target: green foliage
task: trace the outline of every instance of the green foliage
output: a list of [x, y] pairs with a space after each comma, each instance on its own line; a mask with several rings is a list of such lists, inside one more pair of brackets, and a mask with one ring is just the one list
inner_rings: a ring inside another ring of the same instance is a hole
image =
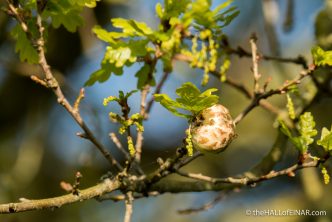
[[181, 117], [190, 119], [191, 115], [184, 114], [178, 111], [179, 108], [191, 112], [194, 116], [202, 110], [211, 106], [215, 104], [219, 101], [219, 97], [211, 94], [218, 89], [212, 88], [207, 90], [201, 93], [199, 89], [195, 85], [190, 82], [186, 82], [181, 87], [176, 90], [176, 94], [180, 97], [173, 101], [168, 95], [164, 94], [154, 94], [155, 101], [158, 102], [175, 115]]
[[[100, 39], [108, 43], [104, 57], [101, 64], [101, 68], [93, 73], [92, 73], [90, 77], [85, 84], [87, 86], [91, 86], [97, 81], [101, 83], [105, 81], [110, 77], [112, 73], [118, 75], [123, 75], [123, 66], [131, 66], [135, 61], [136, 63], [138, 57], [143, 57], [147, 55], [149, 49], [147, 43], [148, 45], [148, 39], [131, 39], [128, 41], [123, 41], [118, 38], [126, 37], [135, 36], [136, 34], [140, 36], [143, 33], [149, 33], [147, 26], [142, 23], [135, 22], [131, 20], [119, 19], [112, 19], [113, 24], [115, 27], [122, 28], [124, 32], [109, 32], [105, 30], [98, 26], [94, 27], [93, 31], [97, 36]], [[153, 83], [154, 81], [153, 77], [149, 78], [146, 72], [148, 68], [145, 64], [139, 72], [138, 70], [137, 76], [139, 80], [138, 84], [138, 88], [142, 88], [141, 84], [149, 83]]]
[[286, 104], [288, 111], [289, 116], [291, 119], [295, 119], [296, 115], [295, 116], [295, 111], [293, 102], [289, 94], [287, 94], [287, 106]]
[[[121, 31], [115, 32], [108, 32], [97, 25], [93, 30], [97, 37], [109, 44], [99, 70], [93, 73], [85, 85], [90, 86], [97, 82], [104, 82], [110, 77], [112, 73], [119, 75], [123, 74], [123, 67], [132, 65], [135, 61], [144, 61], [145, 65], [135, 74], [138, 79], [137, 87], [140, 89], [146, 84], [154, 85], [154, 76], [155, 62], [151, 67], [151, 59], [161, 60], [163, 64], [163, 70], [169, 72], [173, 70], [172, 62], [174, 55], [183, 51], [188, 51], [188, 44], [184, 41], [185, 37], [191, 36], [191, 32], [196, 32], [200, 33], [200, 37], [203, 41], [201, 49], [196, 53], [191, 54], [195, 61], [191, 64], [199, 68], [204, 68], [204, 77], [202, 83], [204, 86], [208, 81], [208, 72], [216, 70], [216, 66], [220, 55], [218, 41], [220, 43], [221, 29], [227, 25], [235, 18], [238, 13], [235, 7], [229, 7], [231, 1], [228, 1], [211, 10], [211, 0], [198, 0], [194, 1], [184, 0], [181, 1], [165, 0], [163, 6], [159, 2], [156, 6], [156, 13], [160, 20], [159, 30], [154, 30], [145, 23], [131, 19], [115, 18], [111, 20], [113, 27], [117, 28]], [[224, 71], [228, 69], [229, 62], [223, 68]], [[204, 40], [209, 43], [205, 45]]]
[[145, 85], [149, 84], [151, 86], [155, 86], [156, 83], [154, 78], [150, 78], [151, 70], [151, 66], [148, 64], [144, 64], [141, 68], [136, 74], [135, 76], [138, 78], [137, 84], [137, 88], [140, 89], [142, 89]]
[[38, 63], [38, 54], [36, 50], [32, 45], [30, 40], [28, 39], [27, 35], [23, 30], [19, 24], [17, 24], [11, 31], [11, 36], [15, 39], [16, 43], [15, 50], [18, 54], [19, 53], [20, 60], [23, 62], [25, 62], [25, 61], [31, 64], [35, 64]]
[[176, 1], [172, 0], [165, 0], [164, 3], [164, 9], [161, 3], [157, 3], [156, 8], [156, 13], [158, 17], [162, 20], [168, 20], [173, 17], [178, 17], [183, 13], [184, 13], [187, 8], [187, 7], [191, 1], [189, 0]]
[[136, 21], [132, 19], [127, 20], [127, 19], [120, 18], [116, 18], [111, 20], [114, 27], [122, 29], [122, 34], [125, 34], [121, 37], [126, 37], [147, 36], [151, 35], [153, 32], [151, 28], [146, 24], [145, 23]]
[[310, 112], [306, 112], [300, 116], [298, 127], [299, 136], [294, 136], [293, 134], [287, 126], [282, 120], [279, 120], [280, 125], [280, 129], [290, 140], [297, 149], [302, 153], [306, 153], [310, 144], [312, 144], [314, 141], [313, 137], [317, 135], [317, 131], [315, 128], [315, 122], [311, 113]]
[[69, 1], [71, 4], [72, 5], [84, 6], [87, 7], [92, 8], [96, 7], [97, 2], [101, 0], [69, 0]]
[[326, 51], [325, 51], [321, 48], [318, 46], [316, 46], [312, 48], [311, 52], [313, 57], [314, 63], [315, 65], [320, 66], [326, 66], [324, 65], [332, 66], [332, 50]]
[[64, 0], [56, 1], [52, 0], [48, 2], [48, 6], [43, 15], [52, 19], [52, 24], [54, 28], [59, 28], [62, 24], [68, 31], [73, 32], [74, 32], [78, 29], [76, 28], [83, 25], [83, 20], [81, 16], [80, 15], [82, 7], [78, 5], [72, 5], [70, 0]]
[[293, 136], [293, 134], [290, 130], [285, 123], [285, 122], [280, 119], [279, 120], [280, 128], [281, 132], [283, 132], [290, 140], [295, 147], [299, 150], [300, 150], [301, 154], [302, 153], [305, 151], [302, 148], [302, 147], [299, 137]]
[[328, 129], [324, 127], [321, 132], [321, 137], [317, 142], [317, 144], [323, 147], [325, 151], [329, 152], [332, 151], [332, 127], [331, 125], [331, 130], [328, 130]]
[[[37, 28], [36, 21], [36, 12], [41, 13], [43, 21], [50, 20], [54, 28], [59, 28], [62, 24], [69, 32], [75, 32], [77, 29], [77, 27], [83, 25], [83, 21], [81, 14], [83, 7], [95, 7], [98, 0], [51, 0], [47, 1], [47, 7], [40, 7], [39, 2], [35, 0], [19, 0], [20, 6], [17, 10], [17, 12], [27, 26], [28, 30], [27, 33], [24, 32], [19, 24], [15, 25], [11, 32], [11, 36], [15, 39], [16, 43], [15, 49], [19, 54], [20, 59], [23, 63], [25, 61], [32, 64], [38, 63], [38, 54], [32, 43], [38, 39], [39, 35]], [[101, 75], [100, 73], [94, 76], [101, 76], [105, 79], [106, 74]], [[47, 32], [44, 32], [44, 39], [47, 35]], [[47, 29], [47, 25], [43, 27]]]
[[226, 1], [226, 2], [219, 5], [213, 10], [210, 9], [212, 2], [211, 0], [196, 0], [189, 5], [189, 10], [186, 11], [183, 16], [185, 20], [189, 20], [194, 22], [194, 26], [202, 29], [219, 30], [224, 27], [228, 25], [239, 13], [236, 7], [232, 7], [227, 10], [223, 12], [221, 11], [226, 8], [231, 4], [231, 0]]
[[83, 26], [84, 22], [81, 14], [84, 7], [88, 7], [92, 8], [95, 7], [98, 0], [49, 0], [43, 14], [44, 19], [51, 18], [52, 24], [54, 28], [59, 28], [62, 24], [69, 32], [75, 32], [79, 26]]

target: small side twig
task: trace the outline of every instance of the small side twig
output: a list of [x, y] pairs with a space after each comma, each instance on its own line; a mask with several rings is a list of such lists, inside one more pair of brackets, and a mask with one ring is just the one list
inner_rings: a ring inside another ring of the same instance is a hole
[[79, 190], [80, 182], [81, 178], [83, 177], [81, 173], [79, 171], [77, 172], [76, 172], [75, 176], [75, 180], [73, 184], [68, 183], [64, 181], [61, 181], [60, 183], [60, 187], [67, 192], [69, 192], [73, 194], [74, 195], [79, 196], [80, 194]]
[[11, 0], [7, 0], [7, 3], [10, 11], [12, 15], [16, 18], [20, 25], [23, 31], [29, 35], [29, 37], [31, 37], [31, 33], [29, 31], [28, 27], [26, 23], [19, 13], [17, 9], [13, 4]]
[[215, 178], [204, 175], [199, 173], [200, 174], [190, 173], [184, 172], [180, 170], [177, 170], [176, 173], [181, 176], [193, 179], [198, 180], [204, 181], [212, 183], [226, 183], [237, 184], [241, 184], [246, 185], [248, 182], [248, 178], [235, 178], [231, 177], [223, 178]]
[[83, 98], [84, 100], [85, 95], [85, 91], [83, 87], [80, 91], [78, 96], [75, 102], [73, 107], [73, 111], [79, 113], [79, 107], [82, 100]]
[[212, 208], [217, 204], [222, 201], [225, 197], [225, 192], [221, 192], [223, 193], [220, 193], [211, 201], [197, 208], [192, 208], [181, 210], [176, 211], [180, 214], [184, 214], [188, 215], [189, 214], [198, 213], [204, 211], [206, 211]]
[[32, 80], [38, 84], [39, 84], [47, 88], [48, 87], [47, 83], [43, 80], [34, 75], [31, 75], [30, 79], [31, 77], [31, 81]]
[[[253, 94], [246, 86], [242, 84], [237, 82], [230, 77], [227, 77], [225, 83], [231, 86], [236, 89], [244, 95], [245, 95], [245, 97], [249, 99], [253, 99], [254, 95]], [[265, 100], [260, 100], [259, 103], [260, 106], [268, 111], [275, 114], [275, 115], [279, 115], [281, 111], [279, 108], [273, 105], [267, 101]]]
[[115, 145], [118, 150], [123, 153], [127, 160], [131, 159], [130, 158], [130, 155], [129, 154], [124, 148], [122, 144], [118, 138], [115, 133], [111, 132], [109, 135], [110, 138]]
[[[122, 201], [126, 199], [126, 196], [124, 194], [114, 195], [110, 193], [96, 198], [96, 200], [101, 202], [102, 201], [113, 200], [111, 201], [117, 202]], [[153, 192], [143, 193], [145, 194], [137, 193], [133, 194], [133, 198], [136, 199], [151, 197], [155, 197], [161, 195], [160, 193], [156, 191], [151, 191]]]
[[251, 38], [250, 37], [250, 42], [252, 53], [252, 64], [253, 64], [252, 68], [254, 76], [254, 90], [255, 94], [258, 94], [260, 89], [259, 86], [259, 80], [261, 77], [258, 70], [258, 62], [259, 58], [257, 52], [257, 44], [256, 46], [257, 37], [253, 34]]
[[[141, 158], [143, 142], [143, 133], [142, 131], [138, 131], [137, 133], [137, 137], [135, 147], [135, 160], [138, 164], [140, 162]], [[150, 89], [150, 85], [146, 85], [141, 92], [140, 112], [140, 115], [144, 117], [142, 118], [145, 118], [146, 112], [146, 101], [147, 95]]]
[[77, 170], [75, 177], [75, 181], [73, 185], [73, 189], [72, 193], [75, 195], [79, 195], [79, 188], [81, 180], [82, 176], [83, 177], [81, 173], [78, 171]]
[[278, 177], [286, 175], [291, 177], [295, 176], [295, 172], [301, 169], [306, 168], [316, 167], [321, 163], [326, 161], [328, 159], [324, 158], [326, 159], [318, 160], [312, 160], [301, 164], [297, 163], [291, 166], [281, 170], [277, 171], [273, 170], [266, 174], [256, 177], [249, 178], [245, 176], [240, 178], [226, 177], [228, 178], [214, 178], [200, 174], [198, 174], [188, 173], [177, 170], [177, 173], [182, 176], [196, 180], [208, 182], [213, 184], [226, 183], [238, 185], [255, 185], [256, 183], [272, 179]]
[[[259, 57], [263, 60], [270, 61], [274, 61], [284, 63], [291, 63], [295, 64], [300, 65], [305, 69], [309, 68], [306, 60], [302, 55], [292, 58], [287, 58], [275, 56], [271, 56], [262, 54], [259, 54]], [[248, 57], [248, 58], [252, 57], [252, 56], [251, 52], [247, 51], [243, 48], [242, 47], [238, 47], [235, 49], [228, 46], [223, 46], [227, 52], [231, 54], [235, 54], [239, 56], [240, 57]]]
[[[156, 88], [153, 94], [157, 94], [160, 93], [162, 88], [164, 84], [168, 78], [170, 73], [169, 71], [164, 71], [164, 74], [163, 72], [162, 78], [156, 87]], [[146, 112], [148, 116], [148, 114], [149, 114], [154, 103], [154, 98], [151, 98], [147, 104]]]
[[132, 215], [133, 211], [133, 202], [134, 198], [133, 197], [132, 191], [128, 191], [130, 192], [127, 192], [125, 202], [126, 209], [125, 212], [124, 222], [130, 222], [131, 220]]
[[266, 99], [276, 94], [282, 94], [287, 92], [292, 86], [297, 85], [301, 82], [302, 79], [306, 77], [311, 75], [315, 69], [315, 66], [310, 66], [309, 69], [302, 71], [297, 77], [290, 81], [286, 81], [282, 86], [276, 89], [272, 89], [268, 91], [255, 96], [252, 100], [250, 104], [246, 107], [244, 111], [243, 111], [235, 118], [234, 123], [236, 124], [242, 120], [252, 109], [259, 105], [260, 101], [264, 99]]

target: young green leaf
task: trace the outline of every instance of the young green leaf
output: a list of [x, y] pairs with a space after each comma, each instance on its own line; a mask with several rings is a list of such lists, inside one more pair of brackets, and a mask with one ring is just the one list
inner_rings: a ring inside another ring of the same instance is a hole
[[114, 34], [114, 32], [109, 32], [101, 27], [102, 26], [97, 25], [95, 26], [94, 26], [92, 30], [100, 40], [107, 42], [111, 44], [116, 44], [116, 40], [115, 42], [116, 37], [125, 37], [124, 35], [118, 36], [115, 37], [116, 34], [118, 34], [118, 33]]
[[165, 0], [164, 3], [164, 7], [163, 9], [161, 5], [157, 7], [156, 8], [157, 15], [162, 19], [165, 20], [167, 20], [173, 17], [178, 17], [183, 13], [184, 13], [188, 6], [191, 1], [189, 0], [173, 1], [175, 0]]
[[311, 52], [313, 57], [314, 63], [315, 65], [320, 66], [326, 66], [324, 65], [332, 66], [332, 50], [326, 51], [319, 47], [320, 46], [316, 46], [312, 48]]
[[145, 23], [136, 21], [131, 19], [129, 20], [121, 18], [115, 18], [111, 20], [114, 27], [122, 29], [122, 32], [128, 35], [129, 36], [147, 36], [152, 34], [153, 32], [151, 28]]
[[123, 72], [123, 68], [121, 67], [116, 67], [114, 63], [110, 63], [104, 59], [102, 62], [101, 67], [100, 69], [92, 73], [89, 78], [85, 83], [84, 85], [87, 86], [91, 86], [97, 82], [101, 83], [107, 81], [111, 75], [111, 73], [113, 73], [117, 75], [121, 75]]
[[300, 116], [299, 127], [300, 136], [304, 143], [304, 144], [306, 147], [314, 142], [314, 141], [313, 137], [317, 135], [317, 131], [315, 128], [315, 122], [311, 113], [310, 112], [306, 112]]
[[187, 82], [182, 85], [182, 86], [177, 89], [176, 90], [176, 94], [181, 98], [177, 98], [176, 101], [183, 104], [190, 106], [193, 104], [193, 100], [199, 96], [200, 95], [200, 91], [194, 84], [190, 82]]
[[290, 130], [285, 123], [285, 122], [280, 119], [277, 121], [279, 121], [280, 127], [280, 131], [286, 135], [290, 140], [295, 147], [302, 153], [304, 152], [302, 143], [301, 142], [299, 138], [300, 137], [293, 136], [292, 132]]
[[[136, 62], [138, 56], [143, 56], [147, 54], [147, 49], [146, 49], [148, 41], [146, 40], [131, 40], [128, 42], [124, 42], [114, 43], [115, 47], [109, 46], [106, 47], [106, 51], [101, 65], [101, 69], [97, 70], [96, 72], [92, 73], [89, 79], [85, 84], [85, 86], [89, 86], [93, 85], [97, 81], [101, 83], [109, 79], [112, 73], [118, 75], [122, 75], [124, 66], [129, 66]], [[108, 40], [109, 37], [108, 34], [98, 27], [95, 27], [95, 30], [102, 39]]]
[[168, 95], [164, 94], [155, 94], [154, 97], [155, 101], [158, 102], [168, 110], [175, 115], [184, 118], [190, 118], [190, 116], [179, 112], [177, 109], [178, 108], [182, 108], [182, 105], [171, 99]]
[[317, 144], [321, 146], [325, 149], [326, 152], [328, 152], [332, 151], [332, 127], [331, 125], [331, 130], [329, 130], [326, 128], [325, 127], [322, 129], [321, 136], [320, 140], [317, 141]]
[[50, 17], [54, 28], [58, 28], [62, 25], [70, 32], [74, 32], [76, 31], [78, 27], [83, 25], [83, 20], [81, 16], [81, 13], [83, 9], [83, 6], [79, 4], [73, 4], [72, 0], [63, 0], [59, 1], [52, 0], [48, 1], [47, 6], [43, 14], [44, 17]]
[[18, 24], [12, 29], [11, 34], [11, 35], [16, 41], [15, 51], [19, 53], [20, 60], [23, 62], [26, 61], [31, 64], [35, 64], [38, 63], [38, 54], [36, 50], [31, 44], [30, 40], [27, 37], [25, 32], [24, 32], [19, 24]]
[[186, 110], [190, 112], [194, 115], [206, 108], [210, 107], [215, 104], [219, 102], [219, 97], [211, 93], [218, 90], [213, 88], [207, 90], [202, 93], [200, 91], [195, 85], [190, 82], [186, 82], [180, 87], [176, 90], [176, 94], [180, 97], [175, 99], [175, 101], [170, 98], [164, 94], [155, 94], [154, 96], [156, 101], [159, 102], [167, 109], [175, 115], [186, 118], [190, 118], [191, 116], [179, 112], [177, 109], [181, 109]]
[[224, 27], [230, 24], [233, 19], [240, 13], [234, 6], [228, 9], [223, 12], [221, 12], [231, 4], [232, 0], [229, 0], [219, 5], [213, 10], [210, 9], [211, 5], [211, 0], [196, 0], [190, 4], [189, 10], [184, 13], [184, 20], [188, 20], [193, 19], [195, 23], [195, 25], [198, 29], [202, 28], [209, 29], [220, 32], [220, 28]]
[[149, 84], [149, 75], [151, 68], [149, 64], [145, 64], [136, 74], [135, 77], [139, 78], [138, 79], [137, 83], [137, 87], [138, 89], [142, 89], [148, 82]]
[[70, 0], [68, 1], [72, 4], [70, 5], [74, 5], [77, 4], [75, 5], [85, 6], [91, 8], [97, 7], [96, 6], [98, 1], [101, 1], [99, 0]]

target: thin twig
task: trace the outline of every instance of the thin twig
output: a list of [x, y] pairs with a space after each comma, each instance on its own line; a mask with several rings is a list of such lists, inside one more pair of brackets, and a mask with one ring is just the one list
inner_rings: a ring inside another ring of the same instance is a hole
[[34, 75], [31, 75], [30, 79], [31, 77], [31, 81], [32, 80], [37, 83], [47, 88], [47, 83], [43, 80]]
[[223, 178], [215, 178], [204, 175], [200, 173], [189, 173], [179, 170], [177, 170], [176, 173], [181, 176], [193, 179], [198, 180], [204, 181], [212, 183], [226, 183], [237, 184], [241, 184], [246, 185], [248, 182], [248, 178], [235, 178], [231, 177]]
[[[143, 139], [144, 139], [143, 135], [143, 131], [139, 131], [138, 129], [136, 142], [135, 149], [135, 160], [138, 164], [141, 160], [142, 149], [143, 143]], [[140, 115], [144, 118], [146, 114], [146, 101], [147, 95], [150, 89], [150, 85], [146, 85], [141, 92], [140, 110]]]
[[29, 31], [28, 27], [26, 23], [21, 16], [18, 11], [16, 7], [13, 5], [11, 0], [7, 0], [8, 5], [9, 9], [11, 12], [15, 17], [19, 23], [23, 31], [28, 34], [31, 39], [31, 33]]
[[[237, 82], [230, 77], [227, 77], [225, 83], [231, 86], [236, 89], [244, 95], [249, 99], [252, 99], [254, 96], [246, 86], [241, 83]], [[260, 100], [259, 103], [259, 105], [268, 111], [275, 114], [275, 115], [279, 115], [281, 112], [281, 110], [277, 107], [265, 100]]]
[[[111, 200], [115, 202], [122, 201], [126, 199], [126, 195], [122, 194], [117, 195], [113, 195], [109, 193], [107, 194], [106, 194], [96, 198], [97, 201], [104, 201]], [[154, 192], [143, 193], [145, 194], [137, 193], [136, 193], [133, 195], [134, 199], [137, 199], [151, 197], [155, 197], [160, 195], [160, 193], [156, 191], [152, 191]]]
[[77, 98], [74, 104], [74, 108], [73, 106], [74, 112], [80, 113], [79, 112], [79, 107], [82, 100], [82, 98], [83, 100], [85, 96], [85, 92], [84, 88], [81, 88], [81, 89]]
[[255, 94], [258, 94], [260, 89], [259, 84], [259, 80], [261, 77], [261, 76], [258, 71], [258, 62], [259, 58], [257, 54], [257, 44], [256, 46], [257, 37], [253, 34], [251, 38], [250, 37], [250, 42], [252, 53], [252, 64], [253, 64], [252, 68], [254, 76], [254, 90]]
[[314, 66], [310, 67], [309, 68], [309, 69], [302, 71], [299, 75], [299, 76], [290, 81], [286, 81], [282, 86], [276, 89], [272, 89], [264, 93], [256, 95], [252, 100], [250, 104], [246, 107], [244, 111], [243, 111], [235, 118], [234, 123], [236, 124], [242, 120], [252, 109], [259, 105], [259, 103], [262, 99], [266, 99], [276, 94], [281, 94], [285, 93], [289, 90], [290, 90], [292, 86], [297, 85], [301, 82], [302, 79], [312, 74], [315, 68]]
[[191, 157], [183, 158], [185, 154], [180, 153], [174, 158], [169, 158], [165, 161], [160, 161], [160, 167], [155, 171], [146, 177], [145, 182], [146, 186], [148, 187], [156, 183], [167, 176], [175, 172], [182, 167], [190, 163], [190, 162], [203, 155], [201, 152], [197, 151]]
[[[274, 61], [284, 63], [289, 63], [293, 64], [300, 65], [305, 69], [307, 69], [308, 65], [306, 60], [304, 56], [300, 55], [296, 57], [283, 57], [267, 55], [259, 53], [259, 58], [263, 60], [270, 61]], [[228, 54], [233, 54], [239, 56], [240, 58], [245, 57], [250, 58], [252, 57], [252, 53], [239, 46], [236, 48], [232, 48], [226, 38], [224, 38], [221, 42], [220, 47]], [[175, 58], [179, 58], [183, 56], [185, 57], [187, 56], [182, 54], [179, 54], [175, 55]], [[190, 38], [194, 38], [194, 34], [188, 37]]]
[[[305, 69], [309, 68], [306, 60], [303, 56], [299, 55], [298, 57], [292, 58], [287, 58], [275, 56], [271, 56], [267, 55], [259, 54], [260, 59], [268, 61], [275, 61], [285, 63], [291, 63], [300, 65]], [[252, 56], [252, 54], [241, 47], [239, 47], [236, 49], [231, 48], [229, 47], [225, 47], [226, 51], [231, 54], [235, 54], [239, 56], [240, 57], [246, 57], [251, 58]]]
[[176, 211], [180, 214], [184, 214], [188, 215], [189, 214], [198, 213], [204, 211], [206, 211], [212, 208], [221, 201], [225, 198], [225, 192], [221, 192], [223, 193], [220, 193], [211, 201], [197, 208], [192, 208], [181, 210]]
[[193, 156], [188, 157], [180, 160], [175, 166], [175, 169], [178, 169], [188, 164], [199, 157], [205, 155], [199, 151], [198, 151], [194, 153]]
[[[153, 95], [155, 94], [159, 94], [170, 73], [169, 71], [164, 71], [164, 74], [163, 72], [162, 78], [156, 87], [155, 91], [154, 91]], [[148, 116], [148, 114], [149, 114], [154, 103], [154, 98], [151, 98], [147, 104], [146, 112]]]
[[305, 168], [316, 167], [321, 163], [327, 161], [325, 160], [311, 160], [311, 161], [301, 164], [297, 163], [289, 167], [282, 170], [277, 171], [273, 171], [273, 170], [266, 174], [261, 176], [250, 178], [246, 177], [238, 178], [229, 177], [225, 178], [215, 178], [207, 176], [200, 174], [188, 173], [177, 170], [177, 174], [191, 179], [203, 181], [215, 184], [220, 183], [240, 184], [241, 185], [250, 185], [267, 180], [286, 175], [290, 176], [294, 176], [295, 174], [294, 173], [299, 170]]
[[[150, 186], [148, 190], [149, 192], [153, 191], [157, 191], [161, 194], [166, 192], [175, 193], [212, 191], [231, 190], [235, 188], [240, 188], [244, 186], [249, 186], [254, 187], [258, 183], [268, 180], [276, 178], [282, 176], [295, 176], [295, 172], [302, 169], [306, 168], [317, 167], [329, 159], [329, 157], [325, 157], [324, 159], [318, 160], [312, 160], [308, 162], [301, 164], [295, 164], [289, 167], [279, 171], [271, 171], [264, 175], [256, 177], [251, 177], [246, 180], [243, 180], [242, 184], [240, 180], [236, 180], [234, 184], [228, 181], [227, 182], [227, 178], [213, 178], [218, 182], [213, 183], [209, 181], [201, 180], [195, 178], [191, 178], [195, 181], [181, 181], [169, 180], [162, 182], [156, 183]], [[226, 179], [227, 183], [224, 183]], [[236, 179], [241, 179], [240, 177]]]
[[37, 18], [37, 24], [39, 32], [39, 37], [36, 42], [37, 44], [37, 48], [39, 59], [39, 63], [46, 77], [46, 82], [48, 86], [54, 93], [57, 97], [58, 103], [62, 105], [71, 115], [78, 124], [85, 132], [87, 138], [94, 144], [107, 160], [119, 170], [121, 171], [122, 167], [112, 155], [96, 138], [92, 132], [88, 127], [83, 120], [81, 116], [78, 112], [75, 112], [75, 110], [70, 104], [64, 95], [47, 62], [45, 55], [44, 46], [45, 42], [43, 36], [44, 28], [42, 25], [42, 20], [40, 15], [38, 13]]
[[113, 132], [109, 134], [109, 136], [112, 141], [118, 149], [119, 151], [123, 153], [127, 160], [131, 159], [130, 158], [130, 155], [129, 154], [124, 148], [122, 144], [118, 138], [115, 133], [113, 133]]
[[130, 222], [131, 220], [132, 215], [133, 211], [133, 200], [134, 200], [133, 196], [132, 191], [128, 191], [130, 192], [127, 192], [125, 202], [126, 209], [125, 213], [124, 222]]
[[[237, 82], [230, 77], [227, 77], [225, 83], [233, 87], [238, 90], [242, 93], [248, 98], [253, 98], [253, 96], [254, 96], [246, 86], [242, 84]], [[267, 101], [258, 101], [259, 103], [262, 107], [270, 112], [277, 114], [281, 113], [280, 112], [280, 110]], [[192, 58], [190, 56], [181, 54], [177, 54], [174, 58], [180, 61], [191, 62], [192, 60]], [[210, 71], [210, 75], [211, 74], [219, 79], [221, 74], [217, 71]]]

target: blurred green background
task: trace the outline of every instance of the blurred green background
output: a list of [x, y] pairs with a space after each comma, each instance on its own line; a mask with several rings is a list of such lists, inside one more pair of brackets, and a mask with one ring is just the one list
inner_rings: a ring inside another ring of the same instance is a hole
[[[40, 73], [39, 67], [20, 63], [14, 51], [14, 43], [8, 35], [14, 21], [3, 13], [0, 13], [0, 203], [15, 202], [21, 197], [32, 199], [51, 197], [64, 194], [58, 183], [62, 181], [73, 182], [76, 170], [83, 174], [81, 186], [86, 187], [97, 183], [100, 177], [110, 170], [108, 164], [88, 142], [75, 136], [80, 130], [63, 108], [58, 105], [52, 93], [31, 81], [28, 75]], [[214, 198], [217, 194], [213, 192], [180, 194], [166, 194], [158, 197], [138, 200], [134, 202], [133, 221], [248, 221], [325, 222], [332, 221], [332, 192], [331, 185], [324, 185], [319, 169], [307, 169], [298, 173], [295, 178], [283, 177], [259, 184], [256, 188], [247, 188], [225, 195], [224, 199], [212, 209], [198, 214], [180, 215], [177, 210], [200, 206]], [[266, 0], [235, 0], [233, 4], [237, 6], [241, 13], [225, 31], [232, 46], [249, 49], [249, 37], [254, 31], [257, 35], [259, 51], [265, 54], [278, 56], [295, 57], [301, 54], [311, 61], [310, 51], [312, 46], [318, 43], [326, 48], [332, 45], [331, 38], [323, 38], [332, 34], [332, 19], [331, 0], [284, 0], [280, 1]], [[104, 52], [104, 45], [93, 36], [90, 30], [97, 22], [110, 30], [110, 18], [117, 17], [131, 18], [148, 23], [151, 27], [157, 27], [158, 21], [154, 13], [154, 6], [157, 0], [104, 0], [93, 10], [84, 11], [85, 25], [76, 33], [69, 33], [62, 28], [50, 30], [47, 54], [50, 63], [67, 96], [73, 101], [90, 74], [97, 69]], [[202, 157], [186, 166], [186, 170], [219, 177], [235, 175], [250, 169], [268, 152], [278, 134], [274, 124], [277, 116], [257, 107], [237, 127], [238, 138], [231, 144], [227, 151], [219, 155], [210, 155]], [[82, 104], [81, 110], [88, 123], [102, 141], [115, 152], [119, 159], [123, 158], [116, 150], [108, 138], [108, 133], [117, 129], [108, 119], [108, 112], [118, 110], [115, 105], [106, 108], [102, 106], [102, 98], [112, 95], [117, 95], [118, 90], [131, 91], [136, 85], [134, 74], [138, 67], [134, 65], [127, 69], [122, 77], [112, 76], [107, 83], [95, 85], [86, 89], [86, 98]], [[172, 156], [177, 146], [181, 144], [186, 126], [186, 121], [172, 115], [156, 103], [152, 110], [150, 121], [146, 123], [143, 156], [143, 168], [148, 171], [157, 167], [155, 158]], [[22, 213], [10, 215], [0, 215], [0, 221], [12, 222], [29, 221], [83, 221], [123, 221], [125, 203], [112, 201], [99, 203], [95, 199], [59, 208], [53, 211], [49, 210]], [[277, 87], [287, 79], [293, 79], [302, 68], [296, 65], [262, 61], [258, 64], [264, 80], [272, 76], [271, 87]], [[212, 77], [208, 87], [218, 87], [222, 104], [229, 108], [234, 118], [250, 103], [242, 94]], [[326, 210], [328, 215], [324, 217], [293, 216], [289, 217], [253, 217], [245, 216], [245, 209], [297, 209]], [[163, 92], [173, 96], [176, 88], [186, 81], [192, 81], [199, 85], [202, 75], [202, 71], [189, 69], [184, 63], [177, 63], [176, 68], [166, 83]], [[228, 75], [252, 88], [251, 59], [232, 56], [232, 65]], [[317, 128], [330, 127], [332, 121], [330, 115], [332, 108], [331, 98], [324, 97], [310, 109], [317, 122]], [[297, 157], [296, 150], [289, 145], [285, 156], [277, 168], [285, 167], [295, 162]], [[269, 100], [281, 109], [285, 107], [285, 96], [276, 96]], [[310, 97], [316, 89], [310, 84], [304, 84], [300, 92]], [[133, 113], [139, 109], [138, 94], [130, 99]], [[213, 1], [215, 6], [223, 1]], [[161, 78], [161, 73], [157, 73], [157, 80]]]

